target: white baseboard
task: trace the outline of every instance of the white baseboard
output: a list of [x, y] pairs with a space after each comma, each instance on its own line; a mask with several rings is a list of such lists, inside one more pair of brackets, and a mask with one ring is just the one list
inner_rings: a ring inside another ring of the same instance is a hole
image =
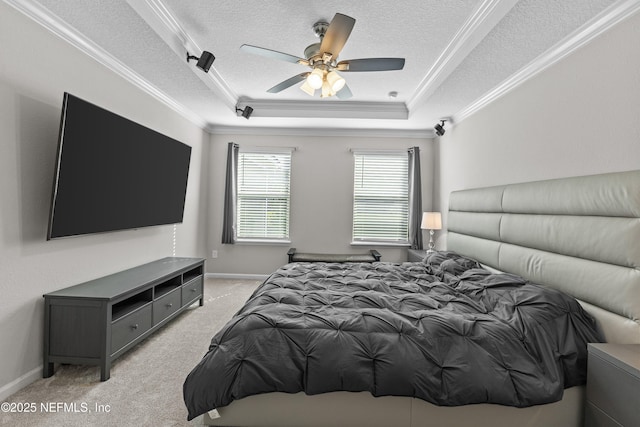
[[206, 273], [204, 278], [235, 280], [233, 279], [242, 280], [255, 280], [262, 281], [266, 280], [269, 276], [269, 274], [251, 274], [229, 273]]
[[23, 388], [41, 378], [42, 378], [43, 366], [41, 365], [36, 368], [21, 376], [15, 380], [1, 387], [0, 388], [0, 401], [5, 401], [8, 397], [17, 392]]

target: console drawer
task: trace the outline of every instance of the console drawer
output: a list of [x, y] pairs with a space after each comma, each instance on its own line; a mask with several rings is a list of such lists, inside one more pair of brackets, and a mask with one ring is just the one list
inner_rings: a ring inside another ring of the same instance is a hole
[[180, 288], [178, 288], [165, 295], [164, 295], [153, 302], [153, 324], [156, 325], [180, 309], [181, 305], [181, 293]]
[[198, 299], [202, 297], [203, 293], [203, 280], [202, 275], [198, 277], [193, 279], [182, 286], [182, 304], [183, 306]]
[[141, 308], [119, 319], [112, 324], [111, 352], [112, 354], [124, 347], [126, 345], [140, 336], [150, 329], [152, 325], [152, 304], [147, 304]]

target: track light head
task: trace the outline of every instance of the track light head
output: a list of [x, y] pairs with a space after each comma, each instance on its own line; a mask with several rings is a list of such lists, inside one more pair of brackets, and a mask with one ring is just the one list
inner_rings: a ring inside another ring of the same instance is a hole
[[198, 57], [191, 55], [187, 51], [187, 63], [191, 60], [197, 60], [196, 66], [206, 73], [208, 72], [212, 65], [216, 57], [211, 53], [207, 51], [203, 51], [201, 57]]
[[253, 108], [249, 106], [245, 106], [245, 108], [243, 109], [241, 109], [236, 106], [236, 113], [240, 112], [239, 117], [240, 115], [243, 117], [248, 120], [252, 114], [253, 112]]
[[444, 124], [446, 120], [440, 120], [440, 123], [434, 126], [435, 132], [437, 136], [441, 136], [445, 134]]
[[249, 119], [252, 114], [253, 110], [253, 108], [249, 106], [246, 106], [242, 113], [242, 116], [247, 119]]

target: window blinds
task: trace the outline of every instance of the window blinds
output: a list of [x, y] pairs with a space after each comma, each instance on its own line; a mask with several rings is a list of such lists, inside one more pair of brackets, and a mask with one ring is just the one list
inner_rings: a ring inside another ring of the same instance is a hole
[[261, 150], [256, 152], [240, 152], [238, 156], [238, 174], [236, 235], [238, 239], [289, 239], [290, 187], [291, 151], [269, 152]]
[[353, 241], [406, 244], [408, 240], [408, 204], [409, 200], [408, 181], [408, 155], [406, 151], [392, 152], [354, 152], [354, 195], [353, 218]]

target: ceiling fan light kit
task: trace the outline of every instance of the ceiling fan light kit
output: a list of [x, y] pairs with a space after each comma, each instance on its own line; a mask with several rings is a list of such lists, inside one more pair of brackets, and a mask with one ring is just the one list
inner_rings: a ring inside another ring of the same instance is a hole
[[324, 80], [324, 75], [323, 71], [319, 68], [315, 68], [309, 75], [307, 78], [307, 84], [314, 89], [319, 89], [322, 87]]
[[345, 79], [340, 76], [336, 71], [332, 71], [326, 74], [326, 80], [329, 84], [334, 92], [338, 92], [339, 91], [343, 88], [346, 83]]
[[305, 79], [304, 83], [300, 86], [300, 89], [311, 96], [313, 96], [315, 95], [315, 91], [316, 89], [310, 85], [308, 81]]
[[337, 61], [338, 56], [345, 44], [355, 24], [355, 19], [337, 12], [331, 22], [319, 21], [312, 26], [315, 35], [321, 39], [320, 43], [315, 43], [307, 47], [304, 52], [306, 58], [301, 58], [273, 50], [245, 44], [241, 46], [241, 50], [255, 54], [311, 67], [311, 72], [298, 75], [288, 79], [267, 90], [270, 93], [277, 93], [302, 81], [300, 89], [311, 96], [315, 96], [316, 90], [321, 89], [320, 98], [336, 96], [340, 99], [347, 99], [353, 96], [344, 79], [336, 70], [348, 72], [385, 71], [404, 69], [405, 58], [371, 58]]
[[321, 93], [321, 98], [325, 98], [333, 96], [337, 93], [334, 91], [329, 83], [325, 80], [323, 83]]

